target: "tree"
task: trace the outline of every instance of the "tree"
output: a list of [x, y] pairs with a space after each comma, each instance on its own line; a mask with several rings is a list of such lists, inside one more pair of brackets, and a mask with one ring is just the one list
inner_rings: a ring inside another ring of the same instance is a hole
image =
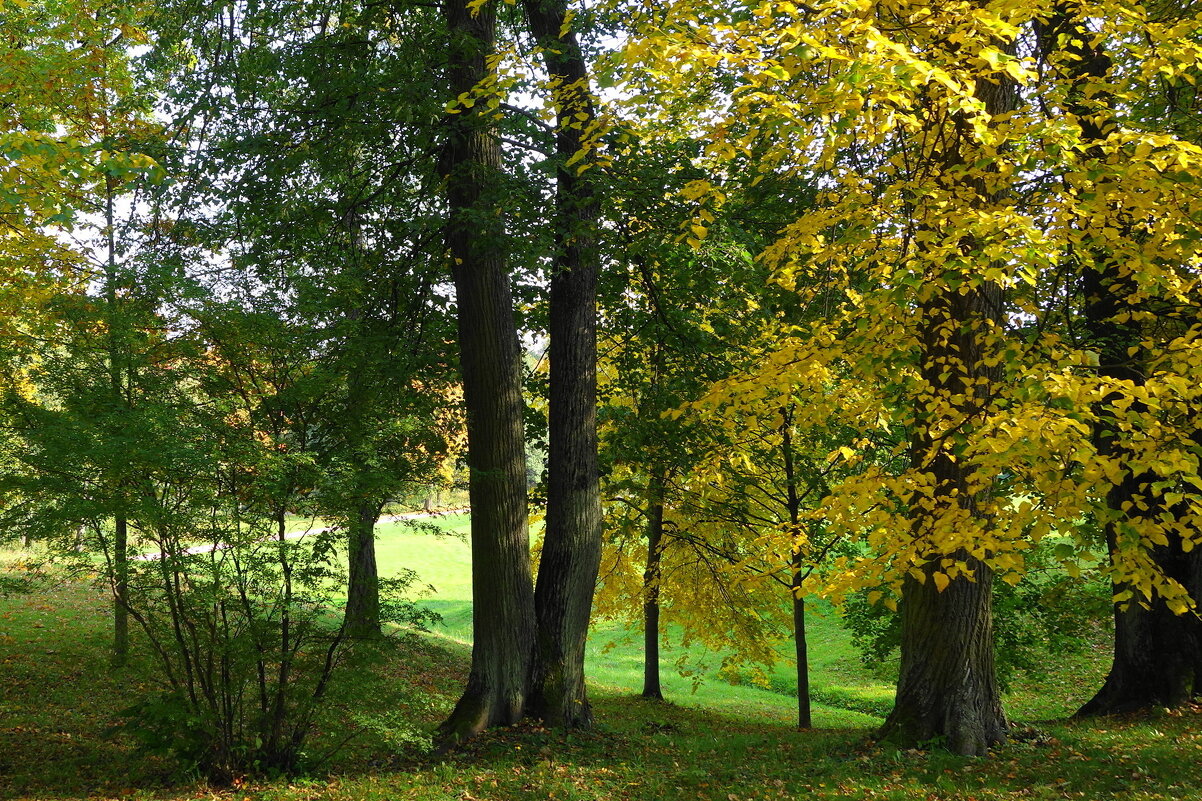
[[[1099, 457], [1123, 466], [1103, 495], [1105, 504], [1098, 516], [1112, 561], [1119, 564], [1134, 535], [1136, 548], [1147, 548], [1156, 568], [1186, 591], [1193, 605], [1202, 600], [1202, 558], [1192, 550], [1192, 536], [1174, 529], [1191, 519], [1189, 504], [1166, 499], [1169, 482], [1140, 453], [1134, 421], [1124, 418], [1150, 416], [1150, 404], [1143, 396], [1156, 361], [1155, 329], [1183, 311], [1179, 303], [1147, 291], [1136, 268], [1144, 260], [1133, 253], [1147, 237], [1130, 211], [1122, 167], [1113, 162], [1113, 142], [1123, 136], [1118, 97], [1110, 85], [1116, 82], [1117, 67], [1107, 49], [1118, 46], [1105, 31], [1094, 33], [1085, 21], [1094, 13], [1082, 3], [1059, 2], [1038, 29], [1043, 56], [1060, 85], [1054, 97], [1062, 113], [1077, 125], [1080, 146], [1078, 170], [1102, 173], [1091, 181], [1101, 202], [1082, 203], [1077, 210], [1078, 234], [1065, 256], [1079, 277], [1082, 300], [1083, 345], [1097, 355], [1097, 373], [1107, 392], [1096, 405], [1091, 439]], [[1196, 618], [1171, 607], [1171, 595], [1135, 600], [1139, 582], [1116, 579], [1114, 586], [1114, 660], [1104, 685], [1077, 715], [1109, 714], [1151, 707], [1175, 707], [1187, 702], [1202, 689], [1202, 637]], [[1068, 180], [1079, 187], [1083, 175], [1070, 173]], [[1118, 237], [1097, 236], [1096, 231], [1116, 232]], [[1155, 21], [1142, 23], [1155, 31]], [[1181, 81], [1170, 72], [1169, 81]]]
[[452, 1], [443, 7], [448, 30], [450, 89], [456, 100], [446, 117], [447, 135], [443, 160], [448, 205], [447, 242], [456, 290], [461, 370], [467, 419], [474, 604], [472, 666], [466, 689], [439, 734], [447, 747], [490, 726], [512, 724], [525, 715], [535, 639], [534, 612], [526, 512], [526, 476], [520, 353], [503, 246], [501, 203], [495, 188], [501, 165], [501, 149], [486, 104], [474, 101], [478, 92], [487, 92], [495, 77], [496, 19], [494, 5]]
[[[993, 367], [1006, 306], [1002, 284], [992, 280], [966, 280], [958, 264], [945, 272], [936, 265], [929, 275], [942, 287], [919, 300], [919, 367], [922, 383], [910, 449], [913, 469], [925, 487], [910, 499], [914, 537], [935, 546], [917, 574], [908, 575], [903, 586], [900, 672], [896, 702], [881, 732], [912, 744], [946, 736], [950, 750], [982, 756], [989, 747], [1005, 740], [1006, 727], [993, 658], [992, 568], [967, 548], [939, 553], [940, 528], [965, 523], [988, 530], [988, 497], [994, 487], [973, 474], [978, 469], [944, 433], [950, 427], [958, 427], [960, 436], [968, 436], [991, 402], [1001, 373]], [[1006, 189], [988, 175], [965, 170], [966, 165], [991, 161], [995, 154], [971, 141], [969, 115], [948, 110], [940, 138], [951, 141], [930, 154], [934, 183], [953, 197], [967, 195], [967, 208], [989, 209], [1002, 201]], [[992, 126], [1017, 106], [1017, 85], [1005, 74], [978, 77], [974, 98], [981, 104], [979, 125]], [[990, 272], [979, 236], [959, 231], [959, 247], [964, 258]], [[1014, 55], [1011, 42], [986, 39], [977, 46], [995, 48], [1001, 57]], [[960, 47], [950, 38], [931, 47], [953, 57]], [[945, 571], [949, 562], [968, 565], [963, 574], [949, 580]], [[923, 231], [916, 232], [946, 238], [948, 230]]]
[[[441, 342], [450, 336], [446, 301], [435, 291], [441, 264], [434, 121], [441, 106], [435, 72], [444, 55], [428, 46], [434, 16], [347, 2], [317, 10], [306, 3], [283, 0], [260, 5], [236, 22], [249, 35], [228, 40], [223, 15], [191, 8], [165, 21], [160, 51], [189, 47], [199, 56], [190, 70], [169, 62], [169, 88], [180, 109], [180, 127], [193, 133], [192, 147], [171, 156], [177, 173], [192, 176], [156, 196], [155, 216], [166, 233], [156, 241], [157, 253], [187, 271], [206, 258], [229, 263], [230, 274], [207, 282], [208, 295], [235, 294], [236, 303], [195, 310], [226, 329], [210, 331], [233, 349], [241, 346], [240, 327], [257, 329], [288, 372], [271, 427], [291, 433], [290, 448], [301, 442], [326, 469], [295, 508], [335, 520], [344, 533], [348, 573], [346, 612], [350, 637], [379, 636], [381, 623], [374, 527], [383, 507], [418, 482], [429, 482], [445, 449], [445, 407], [451, 376]], [[231, 89], [197, 107], [196, 98], [215, 84]], [[314, 25], [297, 27], [295, 19], [312, 15]]]
[[[620, 129], [623, 142], [613, 169], [613, 207], [626, 264], [615, 264], [607, 281], [604, 444], [607, 457], [607, 492], [613, 503], [601, 601], [605, 614], [628, 618], [641, 606], [644, 635], [644, 697], [660, 698], [658, 651], [661, 617], [683, 627], [685, 639], [734, 650], [731, 661], [774, 662], [780, 632], [796, 622], [799, 687], [805, 688], [804, 598], [791, 593], [790, 613], [777, 586], [794, 587], [789, 555], [801, 538], [800, 513], [818, 499], [799, 472], [811, 431], [801, 443], [772, 398], [749, 413], [738, 399], [727, 410], [720, 390], [714, 403], [699, 403], [708, 386], [738, 374], [771, 352], [779, 324], [805, 316], [788, 294], [764, 283], [768, 272], [750, 258], [810, 197], [805, 188], [767, 179], [752, 183], [737, 166], [723, 183], [724, 204], [708, 217], [703, 244], [688, 245], [694, 213], [673, 197], [706, 177], [693, 163], [699, 148], [675, 126], [630, 119]], [[799, 721], [808, 726], [808, 699], [799, 693]], [[641, 586], [632, 574], [641, 569]]]
[[597, 390], [596, 297], [600, 257], [596, 240], [599, 203], [594, 185], [599, 128], [585, 60], [565, 0], [526, 0], [524, 7], [532, 35], [543, 58], [556, 115], [556, 205], [554, 217], [557, 250], [550, 279], [549, 476], [545, 533], [535, 592], [537, 634], [531, 702], [533, 714], [559, 727], [589, 727], [593, 721], [584, 681], [584, 651], [600, 559], [602, 522], [597, 451], [596, 394]]
[[[699, 25], [697, 10], [678, 7], [669, 28], [688, 20], [693, 38], [636, 45], [638, 57], [649, 47], [692, 64], [690, 91], [728, 92], [733, 100], [709, 129], [714, 170], [747, 153], [759, 175], [814, 176], [825, 185], [812, 212], [798, 217], [761, 255], [781, 285], [798, 293], [802, 305], [824, 299], [828, 314], [785, 331], [785, 342], [740, 389], [759, 403], [781, 407], [794, 400], [802, 428], [845, 426], [867, 443], [901, 425], [913, 432], [910, 468], [890, 476], [887, 464], [847, 474], [810, 515], [825, 520], [833, 536], [864, 541], [869, 558], [837, 559], [822, 573], [862, 587], [879, 581], [905, 593], [911, 645], [904, 659], [897, 708], [885, 727], [911, 743], [944, 734], [955, 750], [977, 753], [1004, 737], [1004, 723], [993, 678], [985, 543], [1004, 533], [994, 529], [992, 491], [970, 449], [989, 429], [995, 350], [1001, 350], [1002, 283], [1010, 284], [992, 256], [1003, 236], [1028, 229], [1027, 221], [1004, 212], [1007, 183], [978, 165], [1004, 160], [1009, 128], [996, 122], [1013, 108], [1004, 51], [989, 30], [1011, 30], [1009, 19], [977, 24], [994, 12], [965, 7], [935, 12], [920, 25], [883, 6], [861, 17], [835, 3], [806, 14], [763, 7], [744, 19], [722, 14]], [[836, 459], [862, 459], [865, 445], [854, 440], [835, 450]], [[951, 647], [931, 650], [921, 638], [952, 633]], [[995, 54], [993, 64], [963, 64], [962, 52]], [[847, 382], [851, 389], [833, 404], [829, 390], [833, 381]], [[722, 200], [718, 193], [701, 190], [701, 208]], [[988, 228], [967, 221], [990, 219]]]
[[[834, 594], [871, 588], [870, 599], [894, 604], [893, 593], [906, 594], [908, 627], [915, 637], [888, 729], [913, 742], [942, 733], [954, 749], [979, 753], [1005, 732], [989, 659], [988, 576], [1020, 582], [1025, 553], [1054, 531], [1089, 541], [1089, 531], [1065, 524], [1092, 514], [1110, 521], [1104, 496], [1128, 474], [1167, 490], [1165, 506], [1125, 521], [1111, 572], [1142, 603], [1159, 596], [1171, 612], [1191, 606], [1187, 588], [1155, 564], [1154, 549], [1180, 536], [1183, 551], [1193, 547], [1196, 510], [1185, 488], [1197, 480], [1190, 434], [1195, 333], [1170, 338], [1150, 351], [1142, 383], [1102, 378], [1057, 318], [1065, 293], [1042, 295], [1062, 273], [1060, 256], [1092, 238], [1133, 274], [1141, 301], [1187, 309], [1196, 284], [1195, 200], [1181, 174], [1164, 166], [1195, 163], [1195, 150], [1174, 136], [1124, 130], [1107, 137], [1105, 163], [1079, 162], [1080, 126], [1069, 118], [1048, 119], [1038, 98], [1063, 91], [1011, 48], [1042, 12], [992, 4], [913, 9], [874, 4], [860, 13], [833, 2], [796, 13], [790, 7], [761, 7], [734, 15], [721, 4], [668, 6], [627, 49], [627, 60], [640, 65], [641, 103], [697, 102], [721, 109], [700, 123], [716, 177], [734, 160], [750, 154], [760, 175], [815, 175], [823, 187], [814, 211], [800, 216], [759, 256], [805, 304], [826, 294], [827, 314], [815, 324], [783, 330], [777, 354], [741, 386], [756, 397], [780, 397], [785, 374], [804, 387], [798, 413], [820, 426], [822, 416], [876, 441], [899, 427], [911, 432], [909, 469], [896, 472], [881, 467], [845, 477], [816, 511], [833, 529], [864, 543], [861, 557], [838, 560], [812, 583]], [[1176, 77], [1193, 68], [1192, 24], [1161, 24], [1099, 4], [1080, 17], [1107, 21], [1106, 35], [1131, 58], [1118, 80], [1078, 87], [1079, 96], [1098, 98], [1119, 88], [1130, 109], [1143, 104], [1157, 73]], [[1100, 451], [1088, 435], [1115, 420], [1124, 439], [1124, 460]], [[941, 615], [954, 627], [953, 647], [917, 641]], [[835, 374], [857, 386], [850, 403], [838, 407], [823, 396]], [[698, 228], [722, 193], [703, 188], [694, 193]], [[1152, 211], [1126, 238], [1118, 218], [1136, 209]], [[863, 449], [848, 441], [844, 458], [859, 459]]]
[[[6, 232], [0, 239], [0, 340], [5, 342], [6, 391], [27, 392], [28, 370], [37, 358], [38, 342], [55, 338], [55, 313], [47, 310], [58, 293], [83, 293], [99, 261], [105, 286], [113, 286], [116, 256], [113, 238], [112, 196], [129, 180], [155, 167], [133, 142], [154, 132], [144, 117], [144, 103], [131, 76], [125, 46], [144, 40], [140, 27], [146, 8], [137, 3], [118, 8], [84, 2], [55, 6], [38, 2], [13, 5], [0, 12], [0, 20], [11, 33], [0, 45], [0, 67], [13, 79], [0, 94], [0, 151], [7, 165], [0, 173], [0, 211]], [[105, 218], [108, 239], [96, 247], [82, 249], [66, 244], [78, 211], [98, 213]], [[126, 641], [120, 577], [116, 583], [114, 660], [123, 661]], [[109, 372], [115, 379], [118, 361], [110, 352]], [[110, 346], [119, 344], [110, 328]], [[95, 256], [107, 247], [107, 256]]]

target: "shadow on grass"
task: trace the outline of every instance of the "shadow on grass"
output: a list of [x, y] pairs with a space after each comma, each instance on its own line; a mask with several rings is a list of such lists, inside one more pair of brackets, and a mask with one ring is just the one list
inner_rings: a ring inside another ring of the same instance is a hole
[[[1199, 712], [1044, 725], [983, 760], [874, 746], [866, 728], [798, 732], [751, 709], [717, 712], [602, 692], [595, 693], [597, 731], [564, 733], [527, 724], [486, 734], [444, 759], [424, 756], [398, 733], [427, 732], [447, 714], [466, 678], [468, 649], [445, 641], [416, 638], [363, 650], [342, 672], [310, 747], [318, 755], [343, 739], [349, 726], [362, 729], [309, 780], [251, 783], [235, 796], [280, 801], [320, 798], [515, 801], [527, 799], [674, 799], [708, 801], [811, 798], [922, 799], [1026, 799], [1136, 797], [1143, 800], [1197, 798], [1197, 767], [1202, 751], [1202, 716]], [[137, 660], [121, 674], [106, 666], [109, 621], [103, 596], [85, 585], [67, 585], [30, 595], [0, 599], [0, 799], [122, 797], [138, 790], [167, 800], [210, 795], [206, 787], [178, 775], [178, 766], [139, 754], [126, 738], [105, 735], [120, 713], [151, 688], [149, 665]], [[446, 611], [457, 616], [465, 609], [447, 601]]]

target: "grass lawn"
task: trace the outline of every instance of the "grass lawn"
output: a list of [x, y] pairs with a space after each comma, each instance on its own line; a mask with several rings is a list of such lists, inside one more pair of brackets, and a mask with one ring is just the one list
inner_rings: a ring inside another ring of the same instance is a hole
[[[422, 600], [447, 616], [435, 636], [409, 639], [367, 650], [341, 675], [309, 751], [321, 755], [353, 729], [355, 737], [306, 777], [247, 783], [220, 792], [182, 774], [172, 759], [140, 754], [127, 734], [110, 731], [121, 713], [151, 687], [153, 674], [143, 653], [121, 674], [107, 667], [108, 613], [103, 594], [80, 582], [43, 586], [33, 592], [0, 597], [0, 798], [59, 799], [91, 798], [242, 799], [281, 801], [308, 799], [385, 799], [523, 801], [527, 799], [698, 799], [718, 801], [761, 799], [1012, 799], [1105, 798], [1160, 799], [1199, 798], [1197, 765], [1202, 754], [1202, 713], [1194, 711], [1127, 719], [1022, 725], [1011, 742], [986, 760], [877, 747], [868, 738], [879, 718], [865, 712], [888, 706], [889, 682], [861, 667], [833, 613], [814, 617], [810, 627], [817, 730], [800, 734], [791, 727], [795, 700], [789, 693], [789, 665], [769, 675], [768, 688], [734, 686], [716, 677], [717, 655], [708, 655], [709, 670], [699, 688], [670, 667], [679, 653], [665, 652], [665, 689], [672, 703], [651, 703], [632, 697], [642, 678], [637, 639], [609, 623], [594, 633], [589, 669], [599, 725], [597, 732], [564, 735], [527, 725], [488, 734], [445, 759], [426, 756], [413, 742], [449, 712], [466, 677], [471, 610], [467, 544], [459, 538], [417, 533], [400, 524], [381, 528], [379, 556], [383, 570], [414, 567], [436, 591]], [[1014, 720], [1039, 720], [1064, 715], [1094, 689], [1105, 662], [1100, 654], [1075, 660], [1040, 683], [1025, 682], [1006, 700]], [[466, 518], [444, 518], [439, 525], [462, 532]], [[708, 661], [699, 651], [689, 655], [694, 665]]]

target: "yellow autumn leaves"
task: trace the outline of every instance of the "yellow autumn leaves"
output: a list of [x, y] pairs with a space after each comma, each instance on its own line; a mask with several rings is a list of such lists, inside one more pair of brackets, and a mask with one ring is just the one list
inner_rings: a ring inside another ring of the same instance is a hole
[[[1086, 88], [1057, 79], [1053, 65], [1065, 52], [1036, 53], [1031, 32], [1051, 11], [1046, 5], [1018, 0], [981, 3], [864, 2], [677, 4], [657, 8], [624, 52], [632, 114], [639, 114], [648, 136], [663, 124], [664, 98], [693, 97], [703, 163], [715, 178], [690, 182], [680, 196], [696, 210], [680, 241], [704, 247], [733, 183], [771, 176], [809, 181], [817, 199], [758, 254], [779, 285], [797, 294], [800, 307], [823, 303], [825, 315], [758, 340], [760, 368], [713, 385], [704, 398], [672, 413], [708, 416], [721, 426], [735, 413], [768, 421], [784, 403], [798, 405], [798, 432], [847, 430], [876, 447], [864, 450], [850, 441], [824, 448], [830, 459], [855, 465], [807, 516], [863, 547], [860, 556], [842, 556], [813, 574], [809, 590], [838, 594], [867, 588], [882, 602], [925, 565], [938, 589], [969, 575], [957, 551], [983, 560], [1013, 584], [1022, 577], [1025, 551], [1052, 535], [1093, 548], [1092, 531], [1123, 512], [1107, 509], [1106, 489], [1136, 472], [1147, 477], [1165, 511], [1138, 510], [1118, 527], [1128, 534], [1114, 555], [1112, 578], [1133, 588], [1135, 601], [1159, 595], [1175, 610], [1190, 605], [1187, 593], [1158, 569], [1147, 550], [1175, 539], [1191, 550], [1202, 514], [1198, 448], [1190, 440], [1202, 412], [1198, 281], [1202, 270], [1202, 165], [1198, 143], [1130, 112], [1167, 86], [1194, 85], [1202, 71], [1202, 20], [1107, 1], [1072, 4], [1120, 65]], [[1101, 251], [1135, 287], [1114, 319], [1142, 320], [1151, 328], [1137, 348], [1147, 370], [1141, 386], [1099, 375], [1097, 352], [1061, 321], [1079, 312], [1072, 285], [1084, 254]], [[936, 335], [953, 354], [943, 367], [927, 363], [931, 326], [923, 311], [933, 298], [997, 290], [997, 324], [968, 316]], [[948, 487], [933, 481], [928, 453], [910, 451], [904, 435], [925, 427], [942, 458], [965, 466], [971, 503], [949, 502]], [[1082, 96], [1123, 110], [1102, 141], [1084, 141], [1080, 121], [1065, 110]], [[1122, 459], [1097, 450], [1092, 433], [1102, 417], [1115, 419], [1126, 448]], [[991, 85], [1012, 86], [1014, 109], [990, 115], [981, 94]], [[970, 332], [976, 352], [956, 352], [953, 342]], [[1075, 547], [1062, 555], [1066, 570], [1080, 571]]]

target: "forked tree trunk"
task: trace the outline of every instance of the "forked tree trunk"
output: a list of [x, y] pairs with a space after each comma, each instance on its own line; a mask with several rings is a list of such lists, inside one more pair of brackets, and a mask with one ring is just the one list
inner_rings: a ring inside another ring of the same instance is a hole
[[[468, 433], [474, 640], [471, 671], [465, 692], [439, 732], [440, 747], [446, 749], [490, 726], [515, 723], [525, 715], [534, 638], [534, 606], [529, 554], [520, 353], [503, 246], [500, 206], [504, 199], [494, 194], [500, 182], [501, 151], [487, 114], [478, 112], [483, 104], [447, 117], [448, 134], [444, 161], [449, 211], [447, 238], [457, 296], [458, 331]], [[464, 0], [449, 0], [444, 6], [451, 38], [449, 66], [453, 96], [468, 93], [491, 72], [485, 61], [495, 53], [495, 4], [487, 3], [473, 11]]]
[[[900, 670], [895, 705], [883, 727], [881, 735], [911, 746], [939, 740], [954, 753], [983, 756], [989, 747], [1004, 742], [1007, 728], [995, 673], [992, 619], [992, 570], [962, 550], [952, 554], [931, 553], [922, 569], [925, 582], [908, 575], [903, 584]], [[935, 528], [966, 517], [979, 520], [978, 499], [968, 488], [973, 469], [937, 431], [950, 406], [955, 417], [973, 421], [983, 410], [999, 377], [997, 367], [985, 367], [991, 339], [1000, 335], [1004, 297], [998, 285], [986, 282], [967, 288], [939, 287], [921, 307], [921, 373], [932, 396], [919, 402], [911, 447], [912, 468], [931, 477], [933, 494], [917, 503], [912, 523], [915, 536], [926, 540]], [[947, 188], [970, 190], [983, 205], [994, 199], [982, 180], [956, 177], [970, 157], [957, 142], [941, 156]], [[1017, 99], [1016, 86], [1004, 78], [998, 84], [978, 77], [976, 95], [991, 116], [1013, 110]], [[973, 577], [956, 576], [941, 593], [932, 577], [947, 556], [966, 563]], [[965, 142], [973, 135], [966, 121], [957, 115], [951, 141]], [[968, 255], [979, 247], [973, 239], [964, 236], [962, 247]]]
[[642, 697], [654, 700], [664, 700], [661, 683], [660, 662], [660, 597], [663, 536], [665, 477], [663, 468], [655, 467], [650, 480], [648, 496], [647, 555], [643, 579], [644, 657], [644, 677]]
[[552, 82], [557, 118], [556, 153], [558, 160], [555, 220], [557, 255], [550, 282], [549, 477], [546, 528], [535, 595], [538, 630], [532, 678], [532, 713], [553, 725], [570, 728], [591, 726], [592, 716], [586, 693], [584, 670], [585, 644], [600, 560], [602, 523], [597, 456], [596, 409], [596, 291], [599, 261], [595, 243], [595, 221], [599, 210], [590, 174], [565, 164], [576, 156], [581, 168], [593, 164], [587, 129], [595, 120], [586, 64], [570, 24], [565, 0], [526, 0], [523, 7]]
[[354, 638], [371, 638], [381, 636], [379, 582], [375, 546], [375, 525], [379, 516], [380, 507], [373, 502], [362, 502], [349, 515], [347, 536], [348, 546], [348, 570], [347, 601], [345, 612], [345, 626], [346, 636]]

